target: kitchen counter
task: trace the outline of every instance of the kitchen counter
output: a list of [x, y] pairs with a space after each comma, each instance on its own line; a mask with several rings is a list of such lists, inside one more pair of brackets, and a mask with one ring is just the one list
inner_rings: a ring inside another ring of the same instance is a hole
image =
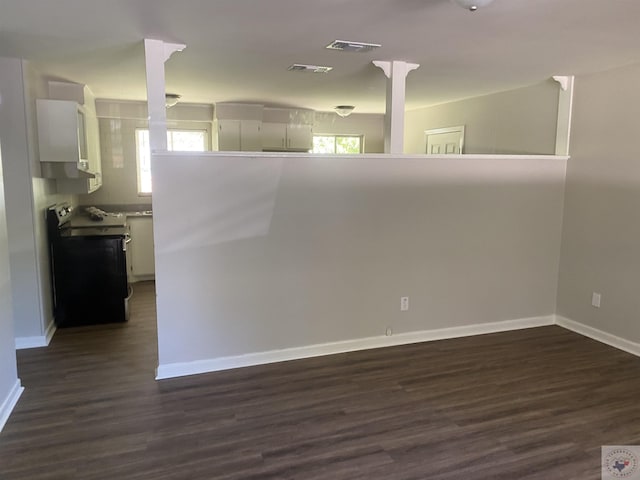
[[[75, 237], [126, 237], [128, 234], [128, 230], [123, 226], [96, 226], [95, 224], [91, 227], [61, 229], [60, 236], [64, 238]], [[99, 223], [98, 221], [93, 223]]]
[[[123, 218], [128, 217], [153, 217], [152, 208], [150, 204], [116, 204], [112, 205], [95, 205], [95, 207], [111, 214], [122, 216]], [[86, 205], [78, 207], [78, 208], [83, 210], [90, 206]]]
[[125, 227], [126, 223], [126, 216], [121, 214], [113, 214], [103, 217], [102, 220], [93, 220], [89, 215], [81, 214], [73, 216], [69, 223], [71, 228], [98, 228], [121, 227]]
[[127, 217], [152, 217], [153, 214], [151, 210], [145, 210], [143, 211], [130, 211], [120, 212], [118, 213]]

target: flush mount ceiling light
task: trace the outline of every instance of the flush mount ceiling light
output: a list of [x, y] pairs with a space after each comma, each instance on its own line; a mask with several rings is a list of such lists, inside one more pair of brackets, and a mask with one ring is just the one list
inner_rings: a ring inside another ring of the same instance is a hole
[[340, 116], [342, 117], [346, 117], [348, 116], [352, 113], [355, 108], [355, 106], [349, 105], [340, 105], [335, 107], [334, 108], [335, 112]]
[[176, 105], [181, 97], [181, 95], [177, 94], [170, 93], [166, 93], [165, 96], [165, 104], [166, 108], [169, 108]]
[[336, 40], [325, 47], [328, 49], [332, 49], [341, 51], [356, 52], [366, 52], [381, 47], [380, 44], [360, 42], [350, 41]]
[[290, 71], [316, 73], [326, 73], [332, 70], [333, 67], [313, 65], [299, 64], [294, 64], [288, 67], [289, 72]]
[[493, 0], [451, 0], [460, 6], [473, 12], [477, 11], [478, 9], [487, 5], [493, 2]]

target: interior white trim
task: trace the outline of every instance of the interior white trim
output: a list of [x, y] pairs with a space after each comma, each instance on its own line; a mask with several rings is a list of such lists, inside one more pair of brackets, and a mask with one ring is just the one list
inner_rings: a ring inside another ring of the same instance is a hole
[[45, 334], [41, 336], [23, 337], [15, 337], [15, 346], [16, 350], [45, 347], [48, 346], [51, 340], [57, 329], [57, 328], [54, 322], [51, 322], [47, 328]]
[[43, 336], [19, 337], [15, 337], [15, 346], [16, 350], [44, 347], [48, 346], [47, 344], [46, 336], [42, 335]]
[[47, 346], [48, 346], [56, 331], [57, 331], [57, 327], [54, 321], [51, 321], [46, 329], [45, 334], [46, 347]]
[[405, 333], [389, 336], [380, 336], [313, 345], [224, 357], [177, 363], [164, 364], [158, 365], [156, 379], [158, 380], [243, 367], [355, 351], [424, 342], [515, 330], [553, 325], [555, 320], [554, 314], [549, 316], [535, 317], [504, 321]]
[[22, 393], [25, 389], [21, 385], [20, 379], [17, 379], [13, 387], [9, 393], [0, 406], [0, 430], [1, 432]]
[[[406, 160], [418, 160], [426, 162], [442, 159], [449, 161], [454, 160], [463, 160], [467, 161], [482, 160], [533, 160], [566, 161], [571, 157], [567, 155], [497, 154], [467, 154], [433, 155], [427, 156], [423, 154], [392, 154], [367, 153], [363, 154], [347, 154], [339, 156], [341, 160], [348, 160], [349, 158], [360, 159], [378, 159], [399, 161]], [[214, 151], [198, 152], [192, 151], [190, 152], [179, 152], [179, 157], [227, 157], [250, 158], [267, 158], [271, 157], [282, 158], [318, 158], [318, 154], [294, 152], [254, 152], [246, 151], [242, 152], [222, 151]], [[176, 152], [164, 151], [157, 151], [152, 154], [156, 157], [176, 157]]]
[[631, 341], [575, 321], [562, 316], [556, 315], [556, 324], [562, 327], [584, 336], [640, 357], [640, 344]]

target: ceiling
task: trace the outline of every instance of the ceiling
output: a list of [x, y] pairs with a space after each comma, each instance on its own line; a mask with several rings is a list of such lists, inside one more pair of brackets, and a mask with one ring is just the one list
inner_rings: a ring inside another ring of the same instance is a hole
[[[252, 102], [278, 106], [295, 106], [327, 111], [339, 104], [354, 104], [357, 112], [384, 112], [385, 78], [381, 70], [372, 65], [371, 60], [402, 60], [422, 65], [407, 78], [407, 109], [531, 85], [555, 75], [578, 74], [600, 71], [640, 61], [640, 0], [498, 0], [472, 14], [447, 0], [180, 0], [0, 0], [0, 56], [22, 57], [32, 61], [46, 76], [88, 84], [98, 98], [145, 99], [143, 37], [187, 44], [185, 51], [173, 55], [166, 65], [167, 91], [182, 94], [184, 102]], [[333, 51], [323, 48], [335, 39], [380, 43], [383, 47], [365, 54]], [[298, 73], [286, 71], [293, 62], [332, 66], [334, 70], [326, 74]]]

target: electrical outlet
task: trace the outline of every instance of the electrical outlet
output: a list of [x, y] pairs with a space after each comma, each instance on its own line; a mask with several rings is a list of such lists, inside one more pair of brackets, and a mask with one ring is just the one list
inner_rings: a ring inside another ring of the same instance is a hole
[[392, 328], [391, 327], [387, 327], [386, 330], [386, 336], [392, 336], [393, 332]]
[[593, 292], [592, 295], [592, 306], [596, 308], [600, 308], [601, 304], [601, 294], [599, 293]]
[[401, 311], [408, 311], [409, 309], [409, 297], [401, 297], [400, 308]]

